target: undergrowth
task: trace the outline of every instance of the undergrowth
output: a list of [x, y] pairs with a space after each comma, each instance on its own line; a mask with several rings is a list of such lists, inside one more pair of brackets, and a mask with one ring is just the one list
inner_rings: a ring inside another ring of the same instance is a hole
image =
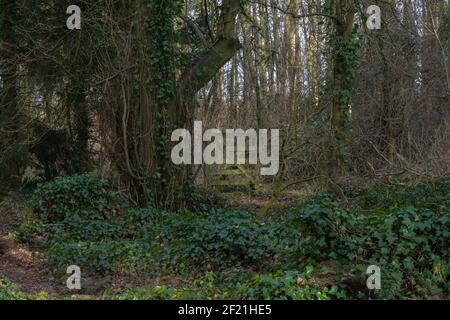
[[24, 300], [26, 299], [26, 295], [22, 293], [18, 290], [17, 286], [13, 284], [10, 280], [0, 275], [0, 300]]
[[[449, 177], [444, 177], [416, 185], [403, 181], [396, 181], [366, 189], [348, 189], [344, 191], [347, 203], [329, 194], [321, 194], [278, 215], [259, 219], [251, 212], [240, 209], [209, 208], [198, 213], [171, 213], [148, 208], [136, 208], [128, 204], [112, 191], [107, 182], [87, 174], [62, 178], [38, 187], [29, 205], [29, 217], [16, 232], [22, 240], [41, 246], [47, 253], [48, 263], [57, 273], [71, 265], [79, 265], [86, 273], [105, 274], [135, 273], [155, 277], [175, 275], [193, 280], [187, 285], [176, 287], [158, 286], [126, 289], [119, 292], [104, 293], [108, 298], [123, 299], [324, 299], [359, 298], [395, 299], [402, 298], [431, 299], [449, 299], [449, 244], [450, 216]], [[373, 291], [367, 290], [365, 273], [370, 264], [381, 267], [382, 289]]]

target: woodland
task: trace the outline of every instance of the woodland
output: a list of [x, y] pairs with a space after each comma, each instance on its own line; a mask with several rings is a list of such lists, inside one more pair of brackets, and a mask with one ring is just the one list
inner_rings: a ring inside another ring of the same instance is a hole
[[[319, 300], [340, 299], [450, 299], [450, 2], [444, 0], [0, 0], [0, 300], [104, 299], [108, 300], [255, 299]], [[259, 132], [259, 148], [252, 150], [250, 141], [231, 151], [234, 162], [173, 161], [174, 131], [191, 132], [193, 148], [208, 148], [207, 139], [195, 139], [195, 126], [201, 123], [203, 131], [230, 133], [230, 129]], [[81, 270], [80, 287], [69, 286], [73, 274], [67, 270]], [[370, 270], [377, 270], [381, 285], [372, 287]], [[75, 12], [68, 7], [79, 7], [79, 25], [70, 29]], [[278, 169], [262, 175], [270, 157]], [[254, 154], [259, 161], [248, 160]]]

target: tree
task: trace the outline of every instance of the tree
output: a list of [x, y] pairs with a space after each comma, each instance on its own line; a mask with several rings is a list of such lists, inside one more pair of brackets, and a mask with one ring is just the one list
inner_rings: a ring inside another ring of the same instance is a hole
[[356, 8], [354, 0], [343, 0], [341, 1], [332, 1], [330, 9], [333, 17], [331, 27], [333, 31], [330, 43], [332, 52], [331, 62], [331, 82], [330, 87], [332, 91], [331, 132], [329, 164], [329, 173], [330, 177], [336, 176], [342, 169], [345, 157], [345, 146], [347, 142], [349, 125], [351, 120], [351, 116], [350, 95], [357, 52], [357, 47], [355, 46], [354, 19]]
[[[119, 129], [111, 128], [122, 142], [113, 152], [116, 154], [124, 152], [123, 158], [117, 158], [116, 163], [134, 198], [140, 202], [152, 202], [154, 206], [174, 209], [188, 205], [191, 189], [190, 168], [175, 167], [170, 160], [170, 135], [175, 128], [191, 126], [196, 95], [240, 49], [240, 43], [236, 34], [236, 18], [242, 7], [240, 0], [223, 0], [218, 10], [217, 22], [213, 30], [203, 30], [196, 22], [185, 16], [181, 9], [181, 0], [140, 0], [131, 9], [137, 13], [137, 26], [136, 31], [139, 45], [134, 50], [135, 62], [137, 73], [133, 75], [133, 69], [123, 74], [124, 82], [119, 83], [121, 92], [119, 101], [124, 101], [123, 105], [118, 105], [114, 111], [117, 117], [110, 125], [119, 124]], [[180, 21], [184, 21], [194, 32], [194, 40], [189, 43], [179, 41], [177, 34]], [[183, 50], [196, 51], [197, 58], [188, 57], [181, 70], [179, 57], [183, 55]], [[203, 49], [194, 48], [198, 43], [202, 43]]]

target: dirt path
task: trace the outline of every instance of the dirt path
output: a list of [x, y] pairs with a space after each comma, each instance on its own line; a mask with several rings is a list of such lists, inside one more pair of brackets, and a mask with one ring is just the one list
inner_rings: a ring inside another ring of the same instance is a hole
[[0, 275], [5, 277], [18, 286], [18, 290], [26, 294], [30, 299], [41, 293], [46, 293], [44, 298], [54, 299], [69, 298], [78, 300], [89, 299], [97, 299], [101, 297], [101, 293], [106, 289], [114, 289], [125, 288], [128, 284], [141, 285], [146, 283], [141, 277], [133, 276], [118, 277], [113, 278], [103, 277], [87, 277], [83, 279], [83, 290], [74, 292], [67, 289], [64, 279], [57, 279], [47, 271], [44, 255], [40, 252], [31, 250], [25, 245], [15, 242], [10, 233], [13, 228], [14, 224], [21, 220], [20, 210], [2, 207], [0, 205]]
[[[35, 253], [31, 252], [22, 246], [12, 242], [6, 252], [0, 255], [0, 274], [7, 277], [11, 281], [19, 286], [19, 290], [31, 296], [44, 291], [51, 295], [57, 294], [53, 287], [53, 280], [47, 273], [45, 269], [41, 258]], [[6, 241], [11, 242], [11, 239]]]
[[19, 287], [18, 289], [28, 295], [32, 296], [44, 291], [51, 295], [58, 294], [54, 287], [52, 277], [47, 273], [42, 256], [39, 252], [32, 252], [26, 246], [16, 243], [10, 234], [14, 224], [20, 219], [19, 209], [14, 207], [10, 207], [0, 206], [0, 275], [5, 276]]

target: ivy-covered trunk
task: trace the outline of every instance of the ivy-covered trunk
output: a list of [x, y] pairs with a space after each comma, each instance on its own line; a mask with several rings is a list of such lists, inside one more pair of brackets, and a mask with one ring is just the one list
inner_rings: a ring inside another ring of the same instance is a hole
[[132, 124], [123, 128], [126, 144], [126, 157], [129, 162], [128, 168], [132, 196], [141, 203], [150, 203], [155, 206], [171, 209], [184, 205], [180, 188], [185, 184], [183, 173], [175, 173], [176, 168], [170, 164], [170, 134], [173, 129], [183, 124], [183, 114], [175, 100], [177, 53], [175, 34], [175, 19], [181, 9], [181, 0], [141, 0], [137, 2], [138, 20], [137, 36], [139, 43], [136, 55], [136, 64], [138, 68], [133, 80], [132, 97], [132, 102], [127, 113]]
[[332, 1], [331, 13], [334, 17], [332, 25], [333, 32], [330, 41], [332, 52], [332, 77], [330, 87], [332, 91], [332, 97], [330, 150], [328, 169], [329, 167], [329, 175], [332, 179], [342, 170], [345, 161], [346, 145], [348, 141], [349, 130], [351, 121], [351, 111], [350, 96], [353, 77], [353, 72], [357, 62], [358, 39], [355, 33], [354, 22], [354, 17], [356, 10], [356, 3], [352, 0]]
[[122, 173], [128, 181], [133, 198], [142, 203], [150, 203], [156, 207], [175, 210], [189, 205], [193, 190], [190, 167], [175, 166], [170, 159], [172, 144], [170, 140], [172, 131], [178, 128], [191, 128], [194, 102], [197, 92], [211, 80], [225, 63], [235, 55], [240, 45], [235, 33], [236, 17], [241, 8], [239, 0], [223, 0], [215, 41], [206, 48], [198, 58], [180, 68], [180, 48], [177, 37], [177, 22], [181, 16], [182, 0], [137, 0], [138, 21], [137, 36], [140, 42], [136, 49], [137, 70], [133, 77], [133, 87], [130, 94], [124, 93], [122, 97], [130, 96], [130, 103], [124, 102], [125, 107], [123, 119], [118, 119], [123, 123], [121, 131], [123, 136], [126, 164]]

